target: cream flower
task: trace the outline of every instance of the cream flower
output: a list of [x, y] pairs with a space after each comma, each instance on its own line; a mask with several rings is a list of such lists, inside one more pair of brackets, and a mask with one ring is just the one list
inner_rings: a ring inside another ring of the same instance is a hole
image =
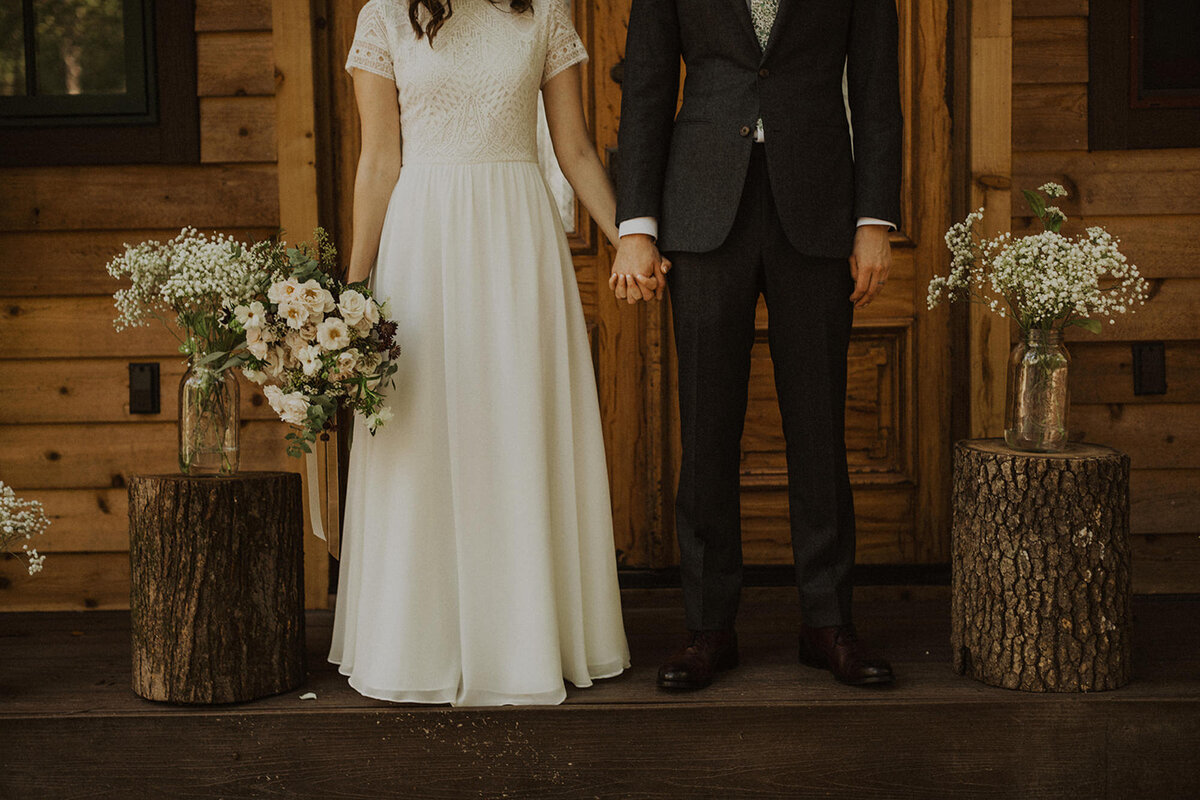
[[280, 378], [286, 368], [286, 350], [282, 347], [276, 346], [269, 349], [264, 359], [266, 373], [274, 378]]
[[346, 323], [351, 326], [356, 326], [366, 315], [370, 306], [370, 301], [358, 291], [350, 289], [342, 293], [337, 307]]
[[321, 370], [322, 363], [320, 355], [321, 351], [319, 346], [315, 345], [309, 345], [301, 348], [295, 352], [295, 356], [299, 361], [305, 375], [310, 377], [317, 374]]
[[324, 314], [332, 311], [336, 304], [331, 293], [325, 289], [313, 278], [300, 285], [300, 299], [303, 305], [315, 315]]
[[291, 302], [298, 298], [301, 286], [295, 278], [288, 278], [287, 280], [274, 283], [268, 288], [268, 298], [272, 303], [281, 304], [285, 302]]
[[288, 301], [280, 304], [278, 313], [286, 322], [288, 326], [294, 329], [300, 329], [309, 320], [310, 312], [308, 308], [299, 302], [295, 301]]
[[244, 367], [242, 371], [246, 378], [250, 381], [256, 384], [261, 385], [265, 384], [269, 378], [268, 374], [266, 372], [247, 367]]
[[350, 345], [350, 332], [345, 322], [338, 318], [332, 317], [321, 323], [317, 329], [317, 341], [325, 350], [332, 351], [340, 350]]
[[280, 417], [284, 421], [294, 425], [302, 425], [306, 420], [309, 403], [306, 397], [300, 392], [284, 393], [277, 385], [269, 385], [264, 388], [264, 392], [271, 407]]

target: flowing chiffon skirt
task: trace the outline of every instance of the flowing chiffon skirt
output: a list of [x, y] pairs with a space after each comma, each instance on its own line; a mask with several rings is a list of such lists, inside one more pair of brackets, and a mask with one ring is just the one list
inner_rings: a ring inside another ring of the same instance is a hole
[[564, 679], [580, 687], [621, 672], [630, 662], [620, 609], [606, 463], [595, 381], [570, 252], [553, 199], [535, 162], [513, 161], [470, 164], [405, 164], [389, 204], [373, 284], [378, 297], [389, 300], [403, 352], [388, 404], [395, 416], [372, 437], [358, 418], [353, 433], [331, 660], [361, 694], [389, 701], [482, 705], [559, 703], [566, 697]]

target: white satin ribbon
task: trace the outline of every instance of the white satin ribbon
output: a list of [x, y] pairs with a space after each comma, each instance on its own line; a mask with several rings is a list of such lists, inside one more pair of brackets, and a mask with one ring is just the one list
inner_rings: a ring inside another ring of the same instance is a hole
[[308, 487], [307, 488], [310, 516], [310, 523], [313, 534], [323, 541], [327, 540], [323, 525], [321, 510], [317, 460], [314, 453], [310, 452], [305, 454]]

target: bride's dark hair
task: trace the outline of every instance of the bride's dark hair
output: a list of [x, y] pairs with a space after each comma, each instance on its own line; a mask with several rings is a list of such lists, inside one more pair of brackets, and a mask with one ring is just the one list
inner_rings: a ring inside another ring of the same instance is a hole
[[[409, 19], [418, 39], [427, 35], [431, 45], [442, 25], [453, 15], [452, 0], [409, 0]], [[509, 0], [508, 4], [515, 13], [522, 13], [532, 8], [532, 0]], [[420, 16], [422, 7], [429, 13], [430, 18], [427, 24], [423, 26], [420, 20]], [[498, 4], [501, 0], [488, 0], [494, 4]]]

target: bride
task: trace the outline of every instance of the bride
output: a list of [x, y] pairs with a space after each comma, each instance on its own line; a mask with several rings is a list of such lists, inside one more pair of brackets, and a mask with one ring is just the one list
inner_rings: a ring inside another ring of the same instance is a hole
[[[588, 57], [560, 0], [372, 0], [362, 9], [348, 61], [362, 123], [362, 148], [355, 187], [350, 281], [370, 280], [374, 291], [389, 302], [404, 352], [389, 403], [395, 419], [372, 437], [358, 418], [353, 436], [333, 638], [329, 656], [359, 693], [382, 700], [462, 705], [555, 704], [566, 698], [564, 679], [581, 688], [624, 671], [630, 663], [621, 616], [605, 455], [595, 383], [570, 253], [557, 208], [537, 161], [537, 101], [541, 90], [556, 156], [564, 174], [610, 241], [617, 241], [614, 194], [585, 127], [578, 65]], [[662, 291], [659, 275], [621, 277], [620, 286], [648, 298]]]

